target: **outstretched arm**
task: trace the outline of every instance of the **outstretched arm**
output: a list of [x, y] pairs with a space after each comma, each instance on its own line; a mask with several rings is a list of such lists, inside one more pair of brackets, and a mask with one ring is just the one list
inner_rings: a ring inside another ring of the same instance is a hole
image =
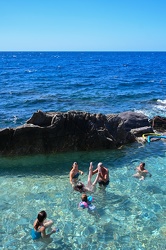
[[92, 171], [92, 175], [96, 174], [98, 172], [98, 168], [96, 168], [96, 169]]
[[48, 234], [46, 234], [44, 226], [42, 230], [41, 229], [41, 234], [42, 238], [49, 238], [52, 234], [56, 232], [56, 229], [52, 229], [52, 231]]
[[81, 175], [85, 174], [84, 173], [83, 171], [79, 170], [78, 170]]
[[152, 177], [152, 174], [149, 172], [148, 171], [149, 177]]

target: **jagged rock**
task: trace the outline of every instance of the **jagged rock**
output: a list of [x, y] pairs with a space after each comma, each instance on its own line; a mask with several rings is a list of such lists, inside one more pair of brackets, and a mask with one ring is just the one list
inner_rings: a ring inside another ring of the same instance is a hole
[[113, 114], [104, 115], [102, 114], [95, 114], [84, 112], [73, 111], [65, 112], [47, 112], [37, 111], [32, 116], [24, 125], [16, 128], [4, 129], [0, 130], [0, 154], [23, 155], [28, 154], [64, 152], [71, 151], [109, 149], [117, 148], [123, 145], [130, 143], [135, 142], [138, 136], [142, 136], [142, 134], [149, 132], [153, 132], [147, 117], [142, 114], [134, 112], [124, 112], [117, 115]]
[[156, 117], [152, 117], [154, 118], [150, 120], [150, 123], [153, 128], [154, 129], [160, 132], [166, 131], [166, 118], [159, 116], [154, 116]]
[[148, 126], [139, 128], [132, 129], [129, 131], [137, 137], [141, 137], [143, 134], [149, 133], [153, 133], [153, 131], [152, 127]]
[[143, 115], [145, 114], [133, 112], [129, 111], [130, 112], [124, 112], [119, 114], [118, 117], [120, 117], [123, 121], [124, 126], [126, 131], [128, 130], [129, 131], [132, 129], [149, 126], [149, 122], [147, 116]]
[[46, 113], [39, 110], [33, 114], [31, 118], [27, 121], [27, 124], [32, 124], [37, 125], [43, 127], [51, 125], [51, 123], [53, 115], [52, 113]]

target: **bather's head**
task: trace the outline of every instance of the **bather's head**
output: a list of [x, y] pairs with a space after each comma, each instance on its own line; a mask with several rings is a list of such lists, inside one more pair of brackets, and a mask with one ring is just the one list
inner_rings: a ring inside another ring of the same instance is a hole
[[37, 218], [40, 223], [44, 221], [46, 219], [47, 215], [48, 214], [44, 211], [40, 211], [42, 212], [39, 212]]
[[143, 170], [144, 170], [145, 166], [145, 164], [146, 163], [142, 162], [140, 164], [140, 169]]
[[75, 186], [74, 188], [76, 191], [83, 192], [84, 190], [84, 184], [82, 182], [78, 182]]
[[86, 194], [82, 194], [81, 199], [82, 201], [87, 202], [87, 198], [88, 198]]

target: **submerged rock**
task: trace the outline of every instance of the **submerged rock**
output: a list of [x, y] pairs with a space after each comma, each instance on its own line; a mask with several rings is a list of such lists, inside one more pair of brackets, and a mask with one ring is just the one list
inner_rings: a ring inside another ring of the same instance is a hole
[[114, 114], [109, 114], [107, 115], [75, 111], [63, 112], [47, 112], [37, 111], [32, 116], [24, 125], [15, 128], [1, 129], [0, 132], [0, 155], [18, 155], [44, 153], [51, 153], [72, 151], [108, 149], [114, 149], [126, 144], [131, 143], [136, 141], [138, 137], [145, 133], [152, 133], [153, 131], [152, 127], [148, 119], [148, 117], [140, 113], [132, 112], [124, 112], [116, 115]]

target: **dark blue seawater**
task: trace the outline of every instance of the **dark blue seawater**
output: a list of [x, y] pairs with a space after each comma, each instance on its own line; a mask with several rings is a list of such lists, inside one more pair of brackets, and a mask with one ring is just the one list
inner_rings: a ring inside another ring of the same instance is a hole
[[102, 113], [106, 114], [113, 113], [117, 113], [130, 110], [142, 112], [149, 117], [157, 115], [165, 116], [166, 98], [166, 52], [159, 52], [0, 52], [0, 96], [1, 100], [0, 105], [0, 128], [7, 127], [15, 127], [24, 123], [36, 110], [49, 111], [61, 111], [78, 110], [96, 113]]

